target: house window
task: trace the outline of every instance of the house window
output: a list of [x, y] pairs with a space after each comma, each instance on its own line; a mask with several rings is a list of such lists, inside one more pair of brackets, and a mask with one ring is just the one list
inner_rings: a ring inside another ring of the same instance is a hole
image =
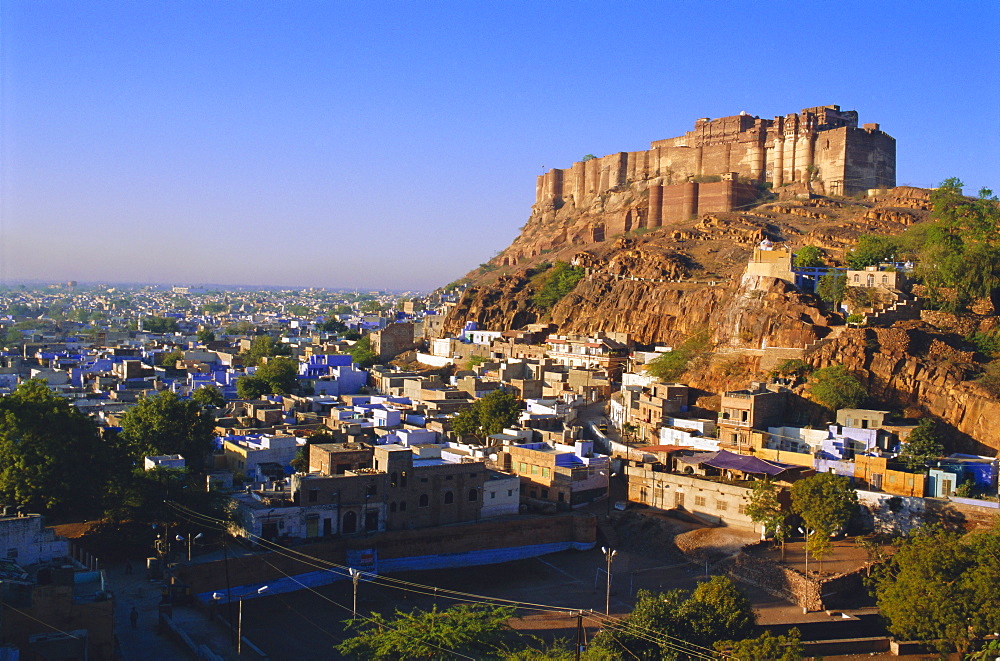
[[478, 473], [475, 472], [470, 474], [470, 478], [474, 479], [477, 478], [478, 474]]
[[454, 497], [453, 492], [449, 491], [444, 492], [444, 504], [452, 504], [454, 501]]
[[423, 494], [419, 496], [418, 507], [427, 507], [429, 504], [429, 498], [427, 494]]
[[406, 511], [407, 507], [407, 505], [406, 501], [401, 501], [399, 504], [399, 511], [401, 512]]
[[366, 495], [370, 497], [377, 495], [377, 485], [373, 483], [367, 485], [366, 491]]
[[448, 480], [453, 480], [454, 475], [446, 475], [445, 479]]
[[728, 508], [728, 504], [726, 501], [718, 500], [716, 502], [716, 509], [720, 511], [726, 511]]
[[519, 465], [519, 473], [523, 473], [527, 472], [527, 466], [525, 462], [520, 462]]
[[541, 497], [544, 499], [548, 499], [549, 493], [548, 489], [542, 489], [541, 492]]
[[392, 472], [390, 478], [390, 486], [392, 487], [396, 487], [398, 482], [397, 477], [397, 472]]
[[694, 502], [695, 506], [704, 506], [705, 504], [705, 497], [703, 496], [695, 496], [694, 498]]
[[469, 490], [468, 495], [468, 499], [470, 502], [477, 501], [478, 499], [477, 489], [474, 488]]
[[308, 502], [317, 502], [318, 498], [318, 490], [314, 489], [310, 489], [308, 492]]
[[[490, 497], [491, 499], [495, 499], [496, 495], [496, 492], [490, 492]], [[509, 492], [509, 494], [510, 496], [512, 492]]]
[[539, 467], [536, 465], [532, 465], [531, 468], [531, 474], [536, 476], [539, 472]]
[[882, 278], [882, 283], [884, 284], [888, 284], [889, 280], [889, 279], [888, 275], [883, 275]]
[[859, 274], [854, 274], [854, 282], [856, 283], [860, 282], [860, 278]]
[[741, 503], [738, 507], [738, 514], [743, 515], [747, 514], [746, 513], [746, 505]]
[[547, 479], [550, 475], [550, 470], [547, 466], [542, 469], [542, 477]]
[[393, 513], [397, 511], [397, 503], [395, 502], [391, 502], [390, 505], [390, 512], [394, 512]]
[[508, 497], [512, 497], [514, 495], [514, 491], [515, 490], [511, 489], [509, 490], [508, 491]]

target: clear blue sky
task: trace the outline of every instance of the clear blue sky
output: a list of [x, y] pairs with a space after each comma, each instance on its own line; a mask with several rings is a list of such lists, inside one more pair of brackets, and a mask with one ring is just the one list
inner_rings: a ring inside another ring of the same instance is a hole
[[4, 0], [0, 5], [2, 148], [0, 275], [7, 283], [19, 279], [429, 288], [451, 281], [507, 246], [529, 215], [536, 175], [552, 167], [567, 167], [584, 155], [646, 149], [650, 141], [680, 135], [698, 118], [748, 113], [769, 118], [829, 102], [860, 111], [860, 122], [877, 122], [897, 140], [897, 182], [929, 187], [952, 175], [965, 180], [968, 193], [984, 185], [1000, 190], [1000, 2], [506, 2], [96, 1]]

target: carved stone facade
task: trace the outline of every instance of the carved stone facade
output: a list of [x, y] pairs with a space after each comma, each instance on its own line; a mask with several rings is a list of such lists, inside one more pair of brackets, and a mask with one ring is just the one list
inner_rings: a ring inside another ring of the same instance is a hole
[[[650, 151], [618, 153], [575, 163], [570, 169], [555, 169], [537, 178], [535, 210], [557, 209], [570, 204], [578, 209], [589, 208], [596, 197], [638, 181], [649, 182], [648, 227], [659, 227], [663, 220], [689, 216], [697, 212], [730, 211], [741, 194], [739, 182], [770, 183], [776, 188], [791, 183], [807, 184], [818, 193], [850, 195], [868, 190], [895, 187], [895, 140], [873, 123], [859, 128], [857, 111], [841, 111], [837, 104], [811, 108], [770, 120], [744, 114], [716, 119], [697, 119], [694, 129], [682, 136], [652, 142]], [[699, 184], [697, 179], [720, 178]]]

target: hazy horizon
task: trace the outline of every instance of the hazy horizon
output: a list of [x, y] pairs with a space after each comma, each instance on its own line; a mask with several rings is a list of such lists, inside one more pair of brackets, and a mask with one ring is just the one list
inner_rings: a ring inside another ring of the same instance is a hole
[[300, 0], [280, 3], [164, 2], [114, 3], [44, 1], [0, 3], [0, 131], [0, 284], [17, 280], [243, 284], [247, 286], [430, 290], [453, 281], [510, 244], [530, 214], [537, 175], [592, 155], [647, 149], [651, 141], [683, 134], [699, 118], [748, 113], [768, 118], [827, 103], [858, 111], [861, 123], [876, 122], [897, 140], [897, 183], [931, 187], [948, 177], [961, 177], [971, 194], [982, 186], [1000, 188], [1000, 129], [992, 114], [1000, 105], [995, 46], [1000, 5], [976, 4], [823, 2], [778, 6], [710, 4], [503, 3], [329, 3]]

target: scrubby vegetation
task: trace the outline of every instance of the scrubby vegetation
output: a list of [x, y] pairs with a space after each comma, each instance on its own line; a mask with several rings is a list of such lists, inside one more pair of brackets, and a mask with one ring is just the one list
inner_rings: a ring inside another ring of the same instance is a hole
[[547, 310], [551, 308], [573, 290], [579, 282], [585, 275], [585, 269], [572, 266], [566, 262], [558, 261], [532, 278], [532, 283], [535, 287], [535, 292], [531, 300], [537, 307]]

